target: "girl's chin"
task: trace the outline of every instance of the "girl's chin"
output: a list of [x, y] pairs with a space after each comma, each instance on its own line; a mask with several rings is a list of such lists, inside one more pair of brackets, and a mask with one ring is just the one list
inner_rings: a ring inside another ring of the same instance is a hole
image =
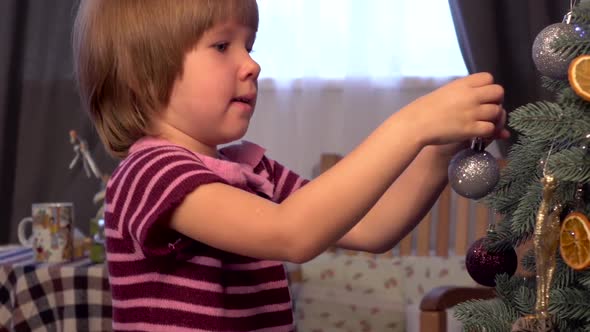
[[217, 144], [220, 145], [231, 143], [237, 141], [241, 139], [246, 135], [248, 127], [247, 129], [247, 126], [244, 130], [225, 136], [221, 143]]

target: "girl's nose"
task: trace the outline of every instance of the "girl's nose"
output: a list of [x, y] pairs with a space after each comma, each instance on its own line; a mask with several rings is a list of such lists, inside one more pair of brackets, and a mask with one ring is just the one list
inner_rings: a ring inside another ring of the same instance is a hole
[[260, 65], [255, 61], [252, 58], [249, 54], [248, 54], [246, 62], [243, 64], [239, 74], [240, 79], [244, 80], [249, 79], [257, 80], [260, 73], [261, 69]]

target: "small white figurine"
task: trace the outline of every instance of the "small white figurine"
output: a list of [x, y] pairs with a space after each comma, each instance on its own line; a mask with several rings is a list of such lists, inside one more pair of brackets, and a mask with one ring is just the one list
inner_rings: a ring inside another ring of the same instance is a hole
[[93, 159], [88, 149], [88, 146], [85, 140], [79, 136], [75, 130], [70, 130], [69, 134], [70, 138], [70, 142], [73, 146], [75, 154], [74, 159], [70, 162], [69, 169], [73, 169], [81, 160], [86, 174], [90, 178], [93, 174], [96, 178], [101, 180], [100, 191], [95, 194], [93, 198], [94, 203], [101, 206], [96, 215], [97, 218], [103, 218], [104, 214], [104, 205], [103, 203], [105, 196], [106, 185], [110, 176], [102, 174]]
[[72, 169], [78, 162], [82, 155], [82, 160], [83, 166], [87, 176], [91, 178], [91, 171], [97, 179], [102, 179], [101, 173], [94, 161], [88, 150], [88, 146], [85, 140], [78, 136], [76, 131], [70, 130], [69, 134], [70, 136], [70, 142], [74, 147], [75, 156], [69, 165], [69, 169]]

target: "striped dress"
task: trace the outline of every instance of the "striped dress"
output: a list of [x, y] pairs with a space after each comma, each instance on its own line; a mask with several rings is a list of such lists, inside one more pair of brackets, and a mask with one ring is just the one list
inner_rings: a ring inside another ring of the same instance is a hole
[[304, 184], [305, 180], [264, 155], [264, 149], [252, 143], [246, 142], [222, 149], [218, 159], [194, 153], [165, 141], [145, 137], [132, 147], [129, 155], [114, 172], [107, 186], [105, 215], [107, 258], [113, 305], [113, 330], [121, 331], [293, 331], [293, 317], [290, 294], [284, 268], [281, 262], [256, 259], [222, 251], [191, 239], [166, 227], [164, 222], [184, 198], [200, 185], [215, 182], [226, 183], [279, 203]]

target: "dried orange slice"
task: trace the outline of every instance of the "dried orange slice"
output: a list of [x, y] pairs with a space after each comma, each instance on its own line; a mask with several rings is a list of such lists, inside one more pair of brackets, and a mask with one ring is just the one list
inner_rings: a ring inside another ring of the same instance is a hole
[[573, 269], [580, 270], [590, 267], [590, 222], [584, 214], [577, 212], [573, 212], [568, 214], [562, 224], [560, 234], [560, 252], [563, 259], [566, 264]]
[[570, 85], [576, 94], [586, 101], [590, 101], [590, 55], [581, 55], [571, 60], [568, 70], [568, 78]]

